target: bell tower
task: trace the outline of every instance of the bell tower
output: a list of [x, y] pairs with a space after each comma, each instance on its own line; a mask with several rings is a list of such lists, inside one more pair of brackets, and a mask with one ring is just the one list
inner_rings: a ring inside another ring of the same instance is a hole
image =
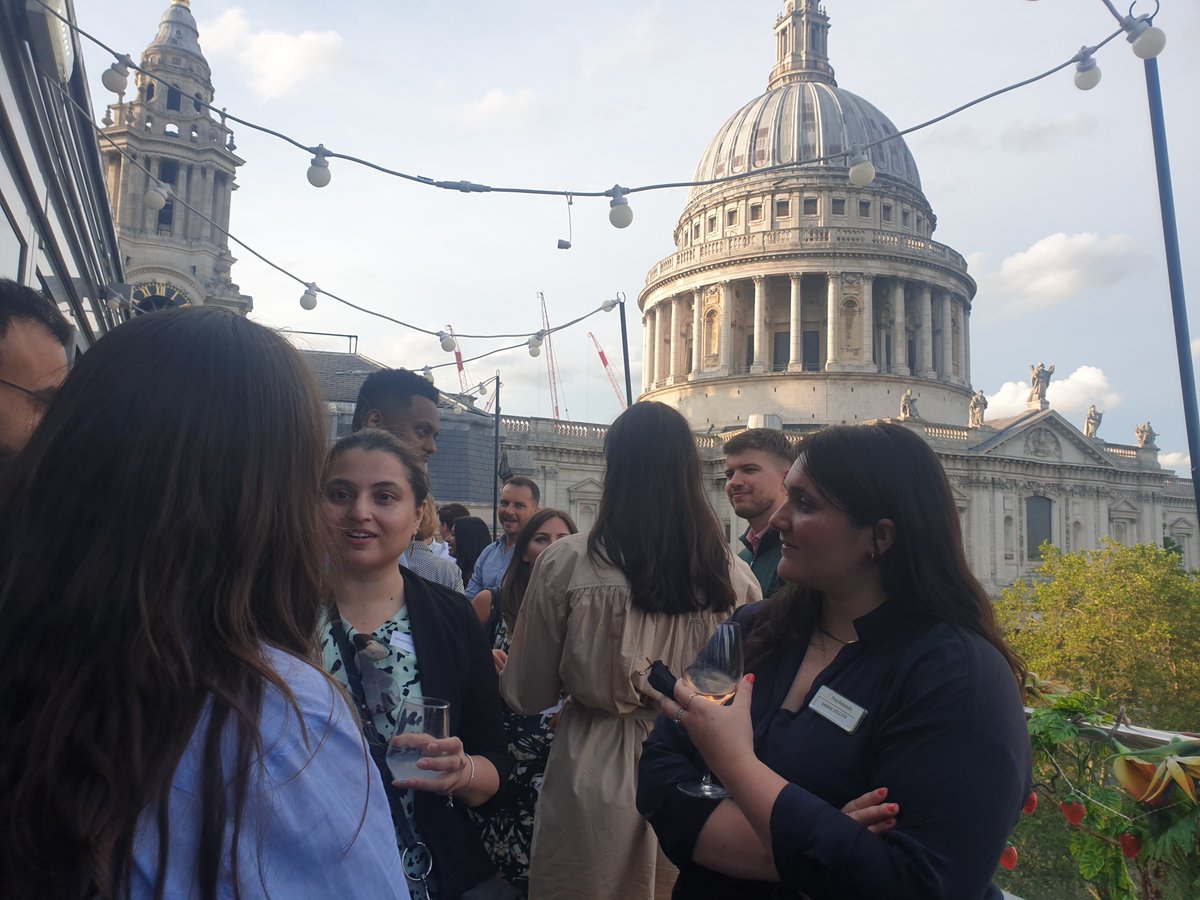
[[[211, 70], [201, 50], [197, 28], [188, 0], [173, 0], [161, 19], [157, 35], [141, 54], [141, 66], [157, 78], [134, 72], [131, 97], [122, 96], [106, 110], [103, 133], [112, 140], [100, 142], [105, 173], [127, 279], [133, 286], [133, 303], [144, 311], [186, 305], [219, 305], [244, 315], [252, 309], [252, 300], [230, 279], [234, 259], [229, 250], [227, 235], [236, 168], [243, 164], [223, 116], [215, 119], [203, 104], [213, 101]], [[185, 203], [217, 224], [213, 225], [187, 208]]]

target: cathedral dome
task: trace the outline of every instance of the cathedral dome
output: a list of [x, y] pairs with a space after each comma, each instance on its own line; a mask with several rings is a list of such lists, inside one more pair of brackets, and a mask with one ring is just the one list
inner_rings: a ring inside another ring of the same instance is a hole
[[[768, 82], [768, 90], [742, 107], [718, 131], [702, 155], [693, 180], [708, 181], [735, 176], [753, 176], [755, 172], [827, 157], [831, 159], [810, 165], [810, 170], [846, 177], [852, 151], [899, 132], [890, 120], [867, 100], [837, 86], [827, 49], [829, 19], [817, 0], [788, 0], [776, 24], [776, 62]], [[902, 137], [895, 137], [865, 151], [885, 185], [910, 188], [920, 194], [922, 189], [916, 163]], [[714, 186], [693, 188], [691, 199], [714, 190]], [[803, 176], [803, 170], [792, 169], [786, 174]]]
[[[757, 170], [827, 156], [836, 157], [813, 168], [845, 171], [849, 166], [848, 152], [856, 145], [864, 145], [898, 132], [890, 120], [877, 108], [859, 96], [823, 80], [796, 79], [782, 83], [746, 104], [720, 128], [700, 158], [693, 180], [704, 181], [734, 175], [751, 174]], [[867, 153], [879, 177], [895, 179], [919, 192], [921, 188], [917, 166], [903, 138], [896, 138], [871, 148]], [[694, 194], [706, 189], [696, 188]]]
[[189, 0], [174, 0], [161, 17], [158, 32], [153, 42], [146, 48], [146, 52], [166, 50], [185, 53], [205, 61], [200, 45], [197, 25], [189, 6]]

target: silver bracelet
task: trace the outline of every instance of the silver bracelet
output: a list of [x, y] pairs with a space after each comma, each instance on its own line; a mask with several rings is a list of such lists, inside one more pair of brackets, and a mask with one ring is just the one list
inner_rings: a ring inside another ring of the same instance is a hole
[[[460, 767], [459, 772], [469, 761], [471, 770], [466, 784], [461, 790], [468, 790], [475, 776], [475, 763], [473, 756], [464, 754], [464, 766]], [[454, 805], [454, 792], [450, 790], [447, 794], [447, 807], [452, 808]]]

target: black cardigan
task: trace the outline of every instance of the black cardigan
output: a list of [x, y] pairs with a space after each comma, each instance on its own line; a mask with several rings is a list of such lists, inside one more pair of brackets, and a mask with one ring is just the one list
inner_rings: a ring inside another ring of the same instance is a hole
[[[401, 569], [422, 694], [450, 702], [450, 734], [461, 738], [466, 753], [487, 758], [498, 770], [501, 792], [475, 811], [486, 814], [503, 794], [515, 762], [508, 753], [497, 677], [491, 652], [474, 611], [462, 595]], [[496, 872], [464, 803], [448, 807], [444, 796], [414, 790], [414, 809], [421, 831], [432, 851], [439, 900], [452, 900]]]

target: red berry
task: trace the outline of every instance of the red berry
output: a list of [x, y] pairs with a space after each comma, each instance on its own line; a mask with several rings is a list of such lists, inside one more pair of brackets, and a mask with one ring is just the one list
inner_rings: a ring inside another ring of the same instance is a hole
[[1086, 806], [1073, 797], [1069, 797], [1060, 804], [1064, 816], [1070, 825], [1077, 826], [1083, 822], [1086, 814]]
[[1118, 839], [1121, 851], [1125, 858], [1130, 859], [1134, 859], [1138, 857], [1140, 853], [1142, 844], [1141, 839], [1134, 833], [1127, 831], [1120, 835]]
[[1031, 791], [1023, 807], [1024, 813], [1032, 815], [1036, 811], [1038, 803], [1038, 796], [1036, 791]]
[[1007, 845], [1000, 858], [999, 864], [1007, 870], [1011, 871], [1015, 869], [1018, 861], [1018, 853], [1016, 847], [1011, 844]]

